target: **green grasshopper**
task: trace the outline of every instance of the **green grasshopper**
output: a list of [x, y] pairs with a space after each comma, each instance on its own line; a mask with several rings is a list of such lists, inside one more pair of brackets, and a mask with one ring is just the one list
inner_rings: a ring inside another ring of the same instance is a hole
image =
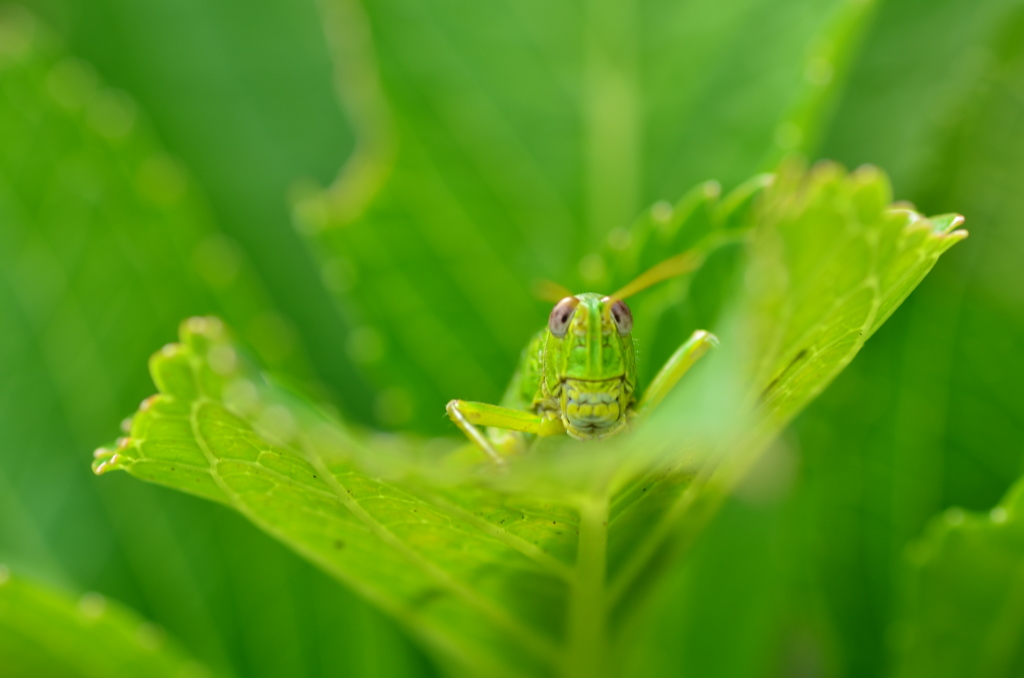
[[637, 394], [636, 355], [632, 337], [633, 317], [624, 299], [658, 282], [692, 271], [698, 259], [689, 252], [660, 263], [614, 294], [608, 296], [592, 293], [573, 294], [561, 287], [550, 298], [559, 298], [549, 315], [548, 324], [531, 339], [499, 405], [451, 399], [447, 406], [448, 415], [473, 443], [499, 465], [534, 438], [566, 434], [580, 441], [606, 438], [627, 429], [634, 420], [651, 412], [710, 347], [718, 345], [716, 336], [699, 329], [675, 351], [639, 398]]

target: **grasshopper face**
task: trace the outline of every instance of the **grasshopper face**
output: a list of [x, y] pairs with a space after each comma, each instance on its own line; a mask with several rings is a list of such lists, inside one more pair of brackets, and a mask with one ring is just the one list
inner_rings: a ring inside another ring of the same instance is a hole
[[659, 282], [693, 271], [702, 260], [702, 253], [687, 251], [661, 262], [609, 296], [588, 293], [575, 295], [553, 282], [545, 286], [544, 298], [560, 299], [551, 312], [547, 328], [533, 337], [523, 352], [519, 366], [500, 405], [458, 400], [449, 401], [446, 412], [463, 433], [498, 466], [506, 463], [506, 455], [519, 451], [527, 441], [522, 434], [543, 437], [566, 433], [577, 440], [600, 439], [622, 431], [632, 419], [643, 416], [660, 403], [689, 368], [718, 340], [711, 334], [700, 329], [681, 345], [652, 380], [638, 403], [636, 397], [636, 359], [632, 336], [632, 315], [623, 300]]
[[602, 438], [617, 432], [626, 426], [636, 384], [635, 352], [631, 335], [632, 317], [623, 301], [591, 293], [586, 293], [563, 299], [553, 309], [546, 334], [542, 363], [544, 386], [550, 398], [557, 400], [560, 416], [568, 434], [579, 440]]

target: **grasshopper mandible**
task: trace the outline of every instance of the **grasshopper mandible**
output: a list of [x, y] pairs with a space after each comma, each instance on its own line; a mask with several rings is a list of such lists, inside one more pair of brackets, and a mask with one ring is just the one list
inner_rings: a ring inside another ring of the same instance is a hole
[[474, 443], [498, 465], [506, 464], [506, 456], [524, 447], [530, 438], [566, 434], [578, 440], [604, 439], [628, 428], [633, 420], [650, 412], [671, 390], [696, 361], [719, 342], [715, 336], [703, 330], [696, 331], [671, 356], [639, 398], [637, 393], [636, 354], [632, 337], [633, 317], [624, 299], [656, 283], [691, 271], [699, 264], [699, 256], [686, 252], [651, 268], [622, 289], [608, 296], [592, 293], [573, 294], [561, 287], [545, 328], [535, 334], [526, 347], [500, 405], [451, 399], [447, 406], [448, 416]]

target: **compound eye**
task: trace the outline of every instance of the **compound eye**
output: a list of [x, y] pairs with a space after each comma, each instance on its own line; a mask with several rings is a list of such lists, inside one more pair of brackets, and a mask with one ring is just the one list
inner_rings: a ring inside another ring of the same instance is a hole
[[579, 301], [576, 297], [566, 297], [557, 303], [551, 312], [548, 323], [550, 332], [556, 337], [561, 338], [565, 336]]
[[633, 319], [631, 311], [624, 301], [618, 299], [613, 301], [608, 296], [603, 300], [606, 304], [611, 301], [609, 312], [615, 324], [620, 335], [624, 336], [630, 333], [633, 327]]

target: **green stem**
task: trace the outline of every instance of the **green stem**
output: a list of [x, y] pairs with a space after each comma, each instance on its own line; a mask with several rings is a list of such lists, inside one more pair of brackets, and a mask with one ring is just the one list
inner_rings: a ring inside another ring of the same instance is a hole
[[603, 493], [598, 497], [589, 497], [580, 505], [579, 538], [575, 581], [571, 593], [568, 613], [569, 649], [563, 671], [564, 678], [598, 678], [612, 674], [609, 659], [607, 631], [607, 618], [608, 610], [606, 594], [608, 497]]

